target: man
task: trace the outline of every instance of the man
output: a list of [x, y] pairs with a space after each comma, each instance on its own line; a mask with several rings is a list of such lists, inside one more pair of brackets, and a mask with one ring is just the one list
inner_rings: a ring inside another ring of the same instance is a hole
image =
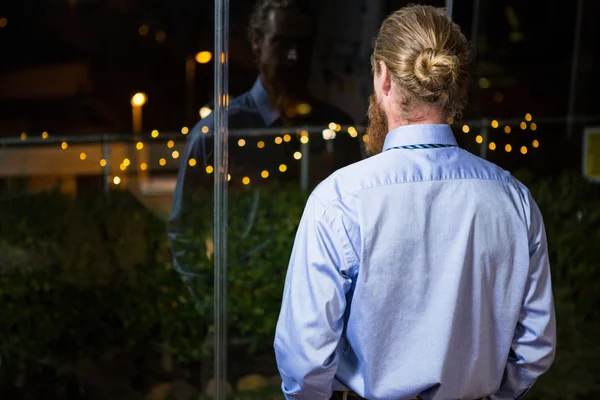
[[375, 94], [371, 97], [368, 150], [375, 156], [340, 170], [320, 184], [309, 199], [297, 235], [289, 266], [274, 348], [286, 398], [320, 400], [332, 398], [401, 399], [519, 399], [549, 367], [555, 354], [555, 323], [546, 240], [541, 214], [527, 189], [504, 170], [458, 148], [447, 119], [460, 112], [466, 101], [470, 49], [464, 36], [442, 10], [427, 6], [413, 6], [399, 10], [385, 20], [374, 42], [373, 65]]
[[[229, 107], [229, 129], [300, 127], [308, 125], [326, 126], [333, 121], [341, 125], [352, 124], [352, 119], [344, 112], [313, 97], [307, 87], [310, 76], [313, 44], [316, 34], [314, 11], [307, 0], [258, 0], [250, 19], [249, 30], [250, 41], [257, 61], [259, 76], [250, 91], [231, 100]], [[211, 132], [214, 126], [212, 113], [196, 125], [190, 133], [180, 166], [169, 225], [169, 231], [176, 267], [181, 271], [189, 270], [183, 263], [183, 256], [190, 251], [189, 238], [183, 234], [191, 229], [189, 216], [198, 208], [193, 198], [194, 192], [210, 184], [210, 177], [200, 163], [211, 164], [211, 144], [206, 143], [206, 133]], [[245, 147], [238, 147], [238, 137], [232, 137], [229, 147], [229, 162], [232, 184], [241, 183], [243, 177], [249, 177], [253, 181], [261, 180], [261, 171], [268, 170], [273, 177], [298, 179], [298, 164], [292, 154], [299, 149], [299, 141], [275, 145], [272, 136], [260, 138], [244, 138]], [[313, 180], [323, 178], [335, 170], [361, 159], [359, 140], [340, 133], [334, 141], [334, 155], [331, 161], [327, 155], [323, 138], [310, 136], [311, 165], [321, 170], [313, 170]], [[287, 164], [289, 169], [283, 177], [276, 169], [283, 163]], [[266, 148], [261, 149], [257, 147], [259, 140], [264, 140]], [[199, 165], [189, 163], [190, 158], [196, 160]]]

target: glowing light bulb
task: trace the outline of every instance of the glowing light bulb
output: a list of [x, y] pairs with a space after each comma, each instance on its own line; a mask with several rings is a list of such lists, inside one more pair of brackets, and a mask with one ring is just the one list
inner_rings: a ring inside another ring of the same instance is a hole
[[203, 119], [210, 115], [212, 113], [212, 109], [211, 109], [207, 107], [202, 107], [199, 112], [201, 118]]
[[141, 25], [138, 31], [141, 36], [146, 36], [149, 32], [149, 28], [148, 26], [144, 24], [145, 25]]
[[307, 115], [311, 113], [312, 109], [310, 105], [306, 103], [301, 103], [297, 105], [296, 110], [299, 115]]
[[135, 107], [141, 107], [145, 105], [147, 101], [147, 96], [143, 93], [139, 92], [141, 93], [136, 93], [131, 99], [131, 105]]
[[198, 63], [201, 64], [206, 64], [212, 60], [212, 53], [209, 51], [202, 51], [197, 53], [195, 58]]
[[322, 135], [324, 140], [331, 140], [335, 138], [336, 137], [336, 133], [335, 130], [329, 129], [325, 129], [324, 131], [323, 129]]

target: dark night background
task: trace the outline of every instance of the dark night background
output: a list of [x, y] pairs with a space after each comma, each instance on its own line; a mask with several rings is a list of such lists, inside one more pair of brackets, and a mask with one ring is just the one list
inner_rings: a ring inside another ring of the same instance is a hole
[[[0, 136], [17, 136], [23, 131], [46, 131], [76, 134], [91, 132], [129, 132], [131, 123], [129, 100], [133, 93], [140, 91], [147, 93], [150, 100], [144, 109], [144, 125], [147, 129], [178, 130], [181, 126], [194, 124], [185, 116], [185, 59], [199, 51], [213, 49], [213, 2], [204, 0], [105, 0], [3, 1], [0, 14], [9, 21], [0, 31], [1, 64], [0, 73], [5, 76], [20, 70], [73, 62], [82, 63], [89, 68], [89, 82], [77, 92], [61, 97], [26, 97], [14, 92], [2, 92], [1, 99]], [[563, 119], [567, 116], [577, 2], [558, 1], [481, 0], [479, 5], [471, 107], [465, 115], [466, 120], [479, 119], [523, 118], [524, 113], [531, 113], [537, 121], [546, 118]], [[538, 152], [524, 157], [495, 153], [489, 157], [510, 169], [531, 167], [542, 172], [554, 172], [561, 168], [579, 168], [580, 138], [584, 123], [576, 124], [572, 138], [566, 139], [564, 121], [554, 121], [540, 124], [539, 135], [544, 141]], [[600, 35], [595, 19], [600, 13], [600, 3], [584, 0], [580, 53], [577, 74], [575, 115], [591, 118], [600, 116], [600, 102], [595, 94], [600, 90], [600, 77], [594, 72], [600, 61], [600, 51], [594, 40]], [[230, 91], [234, 96], [247, 90], [255, 78], [253, 61], [246, 38], [246, 21], [251, 8], [251, 1], [231, 1], [231, 58]], [[212, 99], [212, 62], [196, 67], [195, 111]], [[474, 1], [457, 0], [454, 5], [454, 17], [470, 40], [474, 32]], [[388, 0], [383, 5], [385, 15], [408, 2]], [[481, 77], [488, 80], [490, 86], [482, 89], [478, 83]], [[144, 37], [137, 31], [144, 24], [150, 29]], [[443, 1], [428, 3], [443, 6]]]

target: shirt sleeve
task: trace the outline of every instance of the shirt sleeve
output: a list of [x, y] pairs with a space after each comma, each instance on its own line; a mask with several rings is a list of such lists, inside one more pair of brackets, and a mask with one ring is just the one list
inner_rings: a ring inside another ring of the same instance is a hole
[[[197, 209], [194, 200], [194, 194], [201, 186], [201, 181], [205, 178], [203, 172], [207, 162], [206, 141], [205, 135], [201, 131], [203, 127], [209, 125], [212, 129], [212, 116], [196, 124], [190, 133], [179, 168], [176, 186], [173, 197], [172, 208], [167, 227], [173, 258], [174, 267], [185, 276], [191, 274], [192, 267], [186, 261], [194, 258], [189, 254], [192, 250], [197, 251], [189, 235], [192, 221], [191, 217]], [[198, 163], [194, 166], [190, 166], [189, 161], [193, 157]]]
[[298, 230], [287, 273], [283, 298], [274, 344], [278, 367], [283, 381], [282, 388], [286, 399], [329, 400], [332, 394], [332, 386], [339, 360], [338, 348], [344, 327], [344, 318], [346, 307], [346, 295], [351, 285], [351, 280], [348, 275], [349, 266], [345, 259], [343, 246], [334, 221], [328, 217], [318, 199], [313, 195], [309, 199]]
[[530, 196], [531, 212], [529, 237], [530, 255], [529, 274], [525, 289], [525, 294], [522, 307], [514, 335], [512, 344], [500, 389], [495, 395], [489, 397], [493, 400], [519, 399], [529, 390], [539, 376], [548, 370], [555, 356], [556, 340], [556, 325], [546, 235], [541, 214], [534, 200]]

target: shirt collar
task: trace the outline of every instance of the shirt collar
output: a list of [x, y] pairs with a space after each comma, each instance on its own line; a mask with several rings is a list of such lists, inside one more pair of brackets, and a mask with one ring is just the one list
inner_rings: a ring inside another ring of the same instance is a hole
[[276, 120], [280, 118], [281, 114], [275, 107], [271, 105], [268, 98], [268, 94], [261, 81], [259, 76], [255, 82], [250, 92], [252, 98], [266, 126], [272, 125]]
[[424, 144], [432, 144], [457, 145], [457, 143], [450, 126], [446, 124], [425, 124], [421, 125], [409, 125], [399, 127], [389, 132], [386, 137], [383, 149], [385, 151], [394, 147]]

